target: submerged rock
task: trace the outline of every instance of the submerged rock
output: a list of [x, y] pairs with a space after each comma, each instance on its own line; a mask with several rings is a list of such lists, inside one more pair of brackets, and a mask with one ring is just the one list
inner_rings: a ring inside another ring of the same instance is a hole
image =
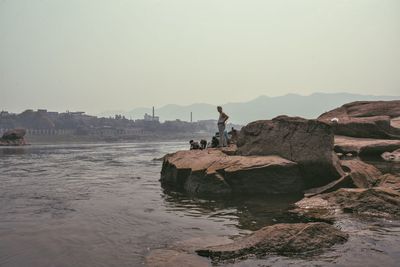
[[[391, 125], [391, 120], [400, 116], [400, 100], [393, 101], [359, 101], [346, 104], [341, 107], [325, 113], [320, 116], [317, 120], [330, 124], [333, 128], [335, 134], [340, 135], [364, 138], [396, 139], [400, 139], [400, 129], [396, 128]], [[337, 121], [332, 121], [333, 117], [337, 119]]]
[[378, 139], [360, 138], [356, 138], [341, 136], [335, 136], [335, 146], [334, 148], [335, 152], [344, 154], [349, 153], [362, 156], [376, 155], [380, 155], [384, 152], [390, 152], [400, 148], [400, 140], [390, 140]]
[[158, 249], [152, 251], [146, 258], [146, 265], [150, 267], [207, 267], [212, 265], [209, 262], [209, 261], [197, 255], [188, 253], [184, 251], [180, 251], [169, 249]]
[[242, 128], [239, 135], [239, 139], [237, 143], [238, 149], [237, 153], [244, 156], [276, 155], [298, 163], [305, 181], [306, 187], [310, 188], [326, 184], [340, 177], [344, 174], [338, 163], [338, 157], [333, 152], [334, 140], [334, 136], [330, 126], [316, 120], [307, 120], [302, 118], [294, 117], [281, 116], [271, 120], [257, 121], [253, 122]]
[[248, 236], [243, 237], [230, 244], [211, 247], [205, 249], [197, 250], [198, 255], [212, 258], [214, 261], [231, 259], [251, 255], [261, 256], [270, 253], [276, 253], [282, 255], [287, 255], [319, 251], [322, 249], [327, 248], [339, 243], [343, 243], [349, 238], [347, 234], [328, 224], [319, 222], [317, 223], [306, 223], [284, 224], [278, 224], [265, 227]]
[[359, 188], [355, 189], [344, 188], [333, 192], [314, 196], [309, 198], [305, 198], [295, 204], [296, 208], [292, 212], [297, 214], [314, 220], [333, 221], [342, 213], [351, 213], [359, 215], [366, 215], [374, 217], [379, 217], [395, 219], [400, 219], [400, 193], [389, 188], [379, 187], [372, 188], [364, 189]]
[[277, 156], [230, 156], [216, 149], [208, 149], [206, 150], [199, 150], [179, 151], [165, 157], [161, 173], [161, 182], [163, 186], [185, 191], [192, 194], [199, 195], [214, 195], [221, 196], [233, 193], [248, 194], [275, 194], [301, 192], [304, 188], [302, 178], [297, 164], [293, 162]]

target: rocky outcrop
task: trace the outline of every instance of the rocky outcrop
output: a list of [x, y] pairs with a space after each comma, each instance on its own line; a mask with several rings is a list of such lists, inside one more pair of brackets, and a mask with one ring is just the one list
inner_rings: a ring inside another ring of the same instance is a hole
[[345, 154], [350, 153], [354, 155], [365, 156], [376, 156], [380, 155], [385, 152], [391, 152], [395, 150], [400, 148], [400, 140], [375, 139], [365, 138], [357, 138], [341, 136], [335, 136], [335, 144], [334, 148], [335, 152], [341, 153]]
[[16, 146], [25, 145], [27, 144], [25, 139], [24, 137], [26, 133], [26, 130], [22, 129], [16, 129], [5, 132], [3, 135], [0, 139], [0, 146]]
[[394, 101], [359, 101], [346, 104], [341, 107], [325, 113], [320, 116], [317, 120], [330, 124], [333, 128], [334, 134], [354, 137], [367, 138], [392, 139], [400, 139], [400, 129], [392, 126], [391, 120], [400, 116], [400, 100], [396, 100]]
[[281, 116], [271, 120], [259, 121], [253, 122], [242, 128], [237, 144], [238, 148], [238, 154], [245, 156], [276, 155], [298, 163], [305, 181], [305, 185], [309, 188], [324, 185], [340, 177], [344, 174], [339, 166], [337, 156], [333, 153], [334, 137], [330, 126], [324, 123], [314, 120], [307, 120], [302, 118], [294, 117]]
[[300, 192], [304, 189], [303, 180], [300, 174], [299, 168], [296, 163], [277, 156], [230, 156], [217, 149], [208, 149], [206, 150], [200, 150], [180, 151], [166, 156], [163, 163], [160, 181], [164, 187], [185, 191], [192, 194], [203, 196], [209, 195], [220, 196], [227, 195], [232, 193], [249, 194], [275, 194]]
[[333, 192], [314, 196], [309, 198], [305, 198], [295, 204], [296, 208], [292, 212], [303, 217], [315, 220], [330, 221], [335, 221], [342, 213], [351, 213], [359, 215], [365, 215], [375, 217], [380, 217], [394, 219], [400, 219], [400, 193], [389, 188], [379, 187], [375, 187], [373, 188], [363, 189], [357, 188], [355, 189], [343, 188]]
[[345, 242], [348, 238], [347, 234], [328, 224], [320, 222], [316, 223], [277, 224], [265, 227], [248, 236], [241, 238], [230, 244], [211, 247], [206, 249], [196, 250], [199, 255], [211, 258], [215, 261], [222, 260], [232, 259], [250, 255], [262, 256], [271, 253], [282, 255], [289, 255], [303, 253], [320, 251], [325, 248], [328, 248], [336, 244]]

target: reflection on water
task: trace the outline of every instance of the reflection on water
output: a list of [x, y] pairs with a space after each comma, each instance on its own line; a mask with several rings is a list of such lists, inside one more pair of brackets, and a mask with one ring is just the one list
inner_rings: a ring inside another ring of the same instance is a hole
[[265, 196], [236, 196], [223, 198], [216, 200], [209, 200], [190, 198], [178, 192], [164, 191], [166, 193], [165, 198], [168, 208], [177, 211], [184, 211], [186, 215], [195, 217], [206, 216], [211, 219], [222, 220], [231, 220], [234, 225], [241, 229], [255, 231], [267, 225], [271, 225], [280, 222], [288, 222], [298, 221], [293, 214], [286, 212], [292, 207], [294, 203], [300, 200], [304, 196], [300, 195], [287, 195]]
[[[191, 198], [175, 192], [163, 191], [159, 183], [161, 162], [152, 160], [174, 151], [187, 148], [186, 142], [165, 142], [159, 143], [97, 144], [67, 145], [35, 145], [24, 147], [0, 148], [0, 266], [143, 266], [144, 257], [152, 249], [167, 247], [174, 242], [206, 235], [231, 236], [246, 234], [263, 226], [281, 222], [289, 222], [296, 220], [285, 213], [292, 204], [302, 196], [246, 197], [233, 197], [216, 201]], [[378, 225], [370, 230], [370, 223], [342, 224], [347, 230], [362, 233], [354, 235], [349, 242], [313, 259], [287, 259], [283, 257], [270, 257], [263, 259], [250, 259], [232, 264], [235, 266], [256, 266], [316, 265], [337, 264], [344, 265], [348, 261], [357, 265], [355, 258], [368, 258], [371, 265], [383, 263], [387, 266], [399, 260], [400, 235], [398, 226]]]

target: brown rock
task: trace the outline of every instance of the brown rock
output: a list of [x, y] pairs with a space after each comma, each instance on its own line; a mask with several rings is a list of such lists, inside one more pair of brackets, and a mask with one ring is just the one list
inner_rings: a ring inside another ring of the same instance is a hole
[[350, 160], [341, 160], [341, 166], [347, 173], [339, 179], [321, 187], [309, 189], [310, 190], [305, 191], [305, 196], [308, 197], [316, 195], [335, 191], [341, 188], [370, 188], [377, 185], [379, 183], [382, 173], [376, 168], [374, 166], [357, 159], [352, 159]]
[[295, 204], [296, 208], [292, 212], [302, 216], [316, 220], [334, 221], [341, 213], [349, 213], [394, 219], [400, 219], [400, 193], [389, 188], [377, 187], [373, 188], [363, 189], [359, 188], [355, 189], [340, 189], [334, 192], [314, 196], [310, 198], [305, 198]]
[[164, 160], [161, 175], [161, 182], [163, 186], [176, 188], [197, 195], [224, 195], [232, 193], [256, 194], [258, 193], [273, 194], [299, 192], [303, 189], [303, 181], [296, 163], [290, 161], [276, 156], [252, 156], [248, 157], [238, 156], [229, 156], [217, 149], [208, 149], [204, 150], [199, 150], [181, 151], [168, 155]]
[[317, 223], [278, 224], [265, 227], [248, 236], [241, 238], [230, 244], [211, 247], [196, 251], [199, 255], [212, 258], [214, 260], [223, 260], [236, 258], [251, 255], [256, 255], [261, 256], [270, 253], [276, 253], [282, 255], [287, 255], [319, 251], [319, 250], [330, 247], [338, 243], [344, 243], [349, 236], [331, 225], [319, 222]]
[[379, 181], [377, 185], [380, 187], [383, 187], [392, 189], [398, 192], [400, 192], [400, 176], [392, 174], [384, 174], [386, 175], [382, 175], [379, 179]]
[[400, 100], [396, 100], [394, 101], [359, 101], [346, 104], [341, 107], [325, 113], [320, 116], [318, 120], [332, 125], [334, 133], [338, 135], [366, 138], [395, 139], [400, 139], [400, 129], [394, 127], [390, 124], [392, 119], [400, 116]]
[[400, 140], [392, 140], [376, 139], [360, 138], [356, 138], [341, 136], [335, 136], [335, 145], [334, 149], [336, 152], [345, 154], [348, 153], [352, 153], [356, 155], [364, 156], [369, 155], [379, 155], [385, 152], [390, 152], [399, 148], [400, 148]]
[[315, 120], [307, 120], [302, 118], [294, 117], [281, 116], [271, 120], [259, 121], [253, 122], [242, 128], [239, 135], [239, 139], [237, 143], [238, 149], [237, 153], [244, 156], [257, 155], [276, 155], [298, 163], [305, 179], [305, 185], [309, 188], [326, 184], [340, 177], [344, 174], [340, 168], [337, 156], [333, 153], [334, 137], [330, 126]]
[[379, 180], [379, 178], [382, 174], [377, 168], [360, 160], [356, 159], [350, 160], [341, 160], [341, 165], [346, 172], [349, 172], [349, 175], [355, 187], [362, 188], [369, 188], [375, 186]]

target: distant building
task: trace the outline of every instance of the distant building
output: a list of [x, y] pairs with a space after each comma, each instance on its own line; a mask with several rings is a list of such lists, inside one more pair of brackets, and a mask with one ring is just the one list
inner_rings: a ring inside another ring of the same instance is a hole
[[144, 121], [154, 121], [159, 122], [159, 116], [153, 116], [146, 113], [144, 116]]

